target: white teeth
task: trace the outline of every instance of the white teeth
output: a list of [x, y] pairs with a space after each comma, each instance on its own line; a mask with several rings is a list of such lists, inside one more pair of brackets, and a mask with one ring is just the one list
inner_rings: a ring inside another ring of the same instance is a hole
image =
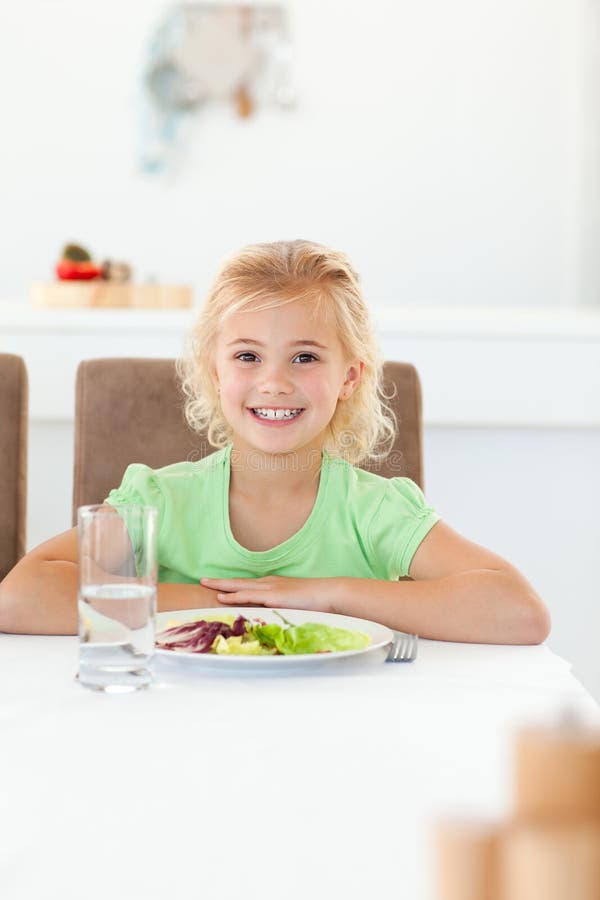
[[278, 410], [267, 408], [254, 408], [254, 413], [260, 417], [274, 420], [287, 419], [297, 416], [303, 409], [276, 409]]

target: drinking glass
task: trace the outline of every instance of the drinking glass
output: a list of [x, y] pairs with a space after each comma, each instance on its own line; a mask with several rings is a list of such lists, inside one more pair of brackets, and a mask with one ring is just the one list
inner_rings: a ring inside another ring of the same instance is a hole
[[79, 580], [79, 682], [86, 687], [112, 693], [122, 693], [146, 687], [152, 682], [151, 664], [154, 653], [157, 580], [157, 508], [139, 505], [96, 505], [79, 507], [78, 514]]

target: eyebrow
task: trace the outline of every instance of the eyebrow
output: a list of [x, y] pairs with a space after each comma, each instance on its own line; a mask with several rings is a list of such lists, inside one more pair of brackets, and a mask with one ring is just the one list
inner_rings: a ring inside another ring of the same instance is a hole
[[[314, 340], [297, 340], [289, 342], [289, 346], [314, 346], [323, 349], [327, 349], [326, 346]], [[260, 347], [265, 345], [255, 339], [239, 338], [228, 343], [227, 347], [237, 343], [250, 344]]]

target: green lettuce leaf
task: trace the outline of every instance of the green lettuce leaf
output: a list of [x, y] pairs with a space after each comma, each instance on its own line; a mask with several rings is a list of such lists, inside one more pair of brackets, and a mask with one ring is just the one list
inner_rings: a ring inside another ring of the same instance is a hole
[[315, 623], [285, 627], [274, 624], [254, 626], [253, 633], [256, 639], [265, 646], [274, 647], [281, 653], [286, 655], [297, 654], [311, 654], [323, 652], [333, 652], [363, 649], [370, 644], [370, 637], [364, 633]]

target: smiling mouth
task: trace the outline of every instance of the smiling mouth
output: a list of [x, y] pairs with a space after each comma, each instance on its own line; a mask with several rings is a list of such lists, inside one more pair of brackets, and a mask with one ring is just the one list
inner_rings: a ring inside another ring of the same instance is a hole
[[304, 408], [250, 408], [250, 412], [258, 419], [265, 422], [289, 422], [298, 418], [304, 410]]

